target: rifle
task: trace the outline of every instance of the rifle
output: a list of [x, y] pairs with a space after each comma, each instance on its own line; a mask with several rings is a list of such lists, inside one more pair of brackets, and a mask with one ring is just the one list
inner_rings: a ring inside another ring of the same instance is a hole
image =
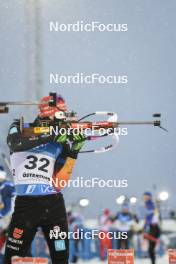
[[[57, 111], [54, 120], [40, 119], [37, 126], [32, 123], [25, 123], [22, 116], [19, 121], [20, 125], [20, 130], [24, 137], [28, 137], [33, 136], [45, 134], [50, 134], [54, 131], [55, 133], [59, 133], [64, 130], [65, 131], [70, 131], [71, 134], [74, 131], [81, 131], [86, 132], [87, 130], [96, 132], [92, 135], [86, 136], [86, 140], [93, 140], [107, 136], [112, 136], [114, 143], [105, 147], [103, 147], [97, 150], [92, 150], [82, 151], [82, 153], [93, 152], [97, 153], [109, 151], [117, 146], [119, 139], [117, 132], [117, 130], [120, 126], [137, 125], [148, 125], [158, 127], [166, 131], [168, 131], [161, 126], [161, 114], [157, 113], [153, 114], [153, 117], [158, 119], [147, 121], [118, 121], [118, 115], [114, 112], [101, 111], [92, 113], [86, 115], [81, 118], [78, 118], [75, 112], [69, 112]], [[24, 105], [39, 105], [39, 102], [30, 102], [0, 102], [0, 113], [9, 113], [9, 106]], [[96, 116], [105, 115], [108, 117], [107, 120], [98, 122], [84, 121], [89, 117]], [[57, 93], [50, 93], [49, 95], [52, 99], [48, 102], [49, 106], [56, 106], [57, 102], [56, 103]], [[103, 134], [99, 135], [100, 130], [105, 132]]]

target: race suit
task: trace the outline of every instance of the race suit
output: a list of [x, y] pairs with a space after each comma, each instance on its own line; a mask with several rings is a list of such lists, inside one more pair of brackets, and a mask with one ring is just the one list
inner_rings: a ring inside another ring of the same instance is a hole
[[110, 232], [112, 225], [111, 215], [109, 214], [102, 214], [100, 218], [100, 232], [103, 232], [104, 234], [104, 238], [102, 239], [100, 239], [100, 258], [102, 261], [106, 259], [107, 255], [107, 250], [112, 248], [112, 238], [109, 238], [108, 233]]
[[127, 239], [121, 239], [117, 240], [117, 248], [120, 249], [129, 249], [130, 247], [130, 241], [132, 237], [132, 226], [134, 222], [134, 216], [129, 212], [120, 212], [116, 214], [115, 220], [118, 220], [119, 224], [118, 227], [118, 231], [121, 232], [126, 232], [127, 234]]
[[18, 122], [16, 122], [11, 125], [7, 139], [7, 142], [10, 149], [11, 167], [17, 194], [14, 211], [9, 229], [7, 242], [6, 246], [4, 264], [10, 264], [13, 256], [25, 257], [29, 249], [38, 227], [41, 227], [49, 247], [52, 263], [57, 264], [68, 264], [69, 250], [68, 238], [63, 239], [50, 236], [50, 232], [57, 227], [62, 232], [68, 232], [66, 213], [63, 196], [58, 186], [53, 186], [52, 179], [67, 180], [70, 178], [77, 154], [71, 152], [68, 145], [54, 142], [54, 136], [46, 135], [42, 135], [34, 137], [30, 137], [26, 138], [22, 136]]
[[153, 201], [152, 200], [148, 200], [145, 204], [146, 212], [145, 222], [144, 229], [144, 236], [145, 238], [145, 233], [149, 235], [150, 239], [149, 237], [149, 248], [148, 250], [149, 254], [152, 264], [155, 264], [156, 262], [156, 258], [155, 249], [157, 241], [157, 240], [160, 236], [161, 232], [159, 224], [159, 216], [157, 210]]

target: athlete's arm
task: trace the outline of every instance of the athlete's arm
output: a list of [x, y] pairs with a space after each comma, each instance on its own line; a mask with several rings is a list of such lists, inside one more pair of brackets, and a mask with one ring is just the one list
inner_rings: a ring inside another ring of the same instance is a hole
[[41, 145], [53, 140], [53, 136], [47, 135], [43, 135], [32, 137], [23, 137], [23, 136], [20, 130], [19, 122], [15, 122], [11, 125], [7, 138], [7, 143], [9, 147], [11, 152], [15, 152], [27, 150]]
[[58, 158], [55, 164], [55, 172], [53, 176], [54, 181], [55, 185], [54, 187], [58, 189], [61, 189], [66, 186], [67, 182], [68, 182], [72, 175], [73, 169], [76, 162], [77, 157], [78, 153], [75, 153], [71, 151], [69, 145], [65, 144], [64, 143], [62, 153]]
[[73, 170], [76, 160], [69, 157], [66, 160], [64, 165], [61, 170], [57, 172], [54, 176], [55, 187], [60, 189], [64, 188], [70, 179], [72, 175]]
[[57, 188], [61, 189], [66, 186], [66, 185], [70, 178], [71, 178], [74, 166], [79, 153], [84, 144], [85, 140], [85, 136], [80, 134], [77, 135], [72, 137], [72, 145], [70, 148], [69, 144], [63, 144], [63, 149], [62, 154], [61, 154], [56, 162], [55, 168], [55, 172], [53, 176], [55, 184], [55, 188]]

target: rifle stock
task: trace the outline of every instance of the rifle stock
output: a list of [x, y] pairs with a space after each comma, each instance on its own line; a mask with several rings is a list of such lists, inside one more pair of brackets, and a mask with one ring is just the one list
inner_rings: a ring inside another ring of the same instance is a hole
[[92, 130], [97, 131], [100, 129], [106, 129], [104, 130], [111, 129], [115, 129], [119, 127], [121, 125], [148, 125], [159, 126], [160, 128], [160, 123], [159, 119], [154, 121], [130, 121], [114, 122], [110, 122], [106, 121], [98, 122], [59, 122], [59, 125], [54, 123], [47, 124], [46, 121], [42, 124], [42, 122], [41, 121], [41, 126], [30, 127], [23, 127], [21, 131], [24, 137], [37, 136], [37, 135], [48, 134], [52, 134], [53, 131], [63, 131], [62, 129], [73, 131], [81, 131]]

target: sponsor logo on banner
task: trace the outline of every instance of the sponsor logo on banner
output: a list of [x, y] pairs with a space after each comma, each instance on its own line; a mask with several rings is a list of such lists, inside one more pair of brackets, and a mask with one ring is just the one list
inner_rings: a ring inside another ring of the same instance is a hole
[[24, 229], [15, 228], [13, 232], [13, 237], [16, 239], [20, 239], [22, 236], [24, 231], [22, 230]]
[[169, 260], [169, 264], [176, 264], [176, 249], [170, 249], [168, 250]]
[[108, 264], [134, 264], [134, 251], [133, 249], [125, 250], [115, 250], [112, 249], [108, 250]]
[[48, 259], [44, 258], [38, 258], [24, 257], [26, 258], [18, 257], [13, 257], [12, 260], [12, 264], [46, 264], [50, 263], [48, 261]]

